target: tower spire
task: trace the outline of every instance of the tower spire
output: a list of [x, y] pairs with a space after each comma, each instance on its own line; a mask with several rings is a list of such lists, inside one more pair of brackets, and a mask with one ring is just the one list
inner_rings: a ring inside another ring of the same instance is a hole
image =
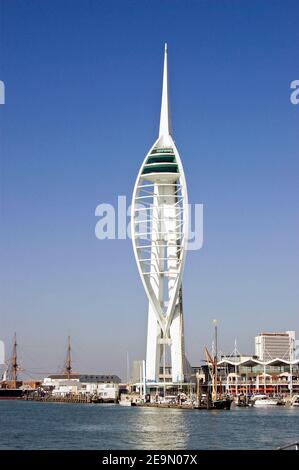
[[163, 82], [162, 93], [161, 107], [160, 122], [159, 137], [171, 135], [170, 109], [169, 103], [168, 76], [168, 63], [167, 56], [168, 52], [167, 47], [167, 43], [165, 43], [164, 56]]
[[[188, 363], [185, 358], [184, 343], [183, 312], [182, 292], [181, 288], [184, 265], [187, 250], [188, 230], [188, 196], [184, 172], [178, 151], [171, 135], [169, 104], [167, 49], [165, 45], [161, 112], [159, 136], [145, 158], [137, 177], [134, 189], [131, 211], [133, 248], [140, 276], [149, 301], [148, 316], [148, 328], [146, 358], [146, 378], [148, 382], [161, 382], [160, 366], [163, 361], [163, 384], [166, 392], [165, 377], [165, 368], [171, 359], [171, 371], [172, 383], [178, 383], [184, 382]], [[146, 211], [140, 220], [139, 215], [140, 200], [144, 199], [144, 194], [151, 209], [150, 213]], [[147, 241], [145, 246], [141, 241], [145, 237]], [[146, 224], [141, 226], [141, 220]]]

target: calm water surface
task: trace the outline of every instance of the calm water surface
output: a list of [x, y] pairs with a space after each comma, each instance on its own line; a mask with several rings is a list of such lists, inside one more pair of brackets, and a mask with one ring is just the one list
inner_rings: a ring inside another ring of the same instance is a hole
[[116, 405], [102, 405], [26, 402], [15, 401], [0, 401], [0, 449], [199, 449], [272, 449], [299, 439], [299, 408], [278, 407], [273, 409], [234, 408], [230, 411], [208, 411], [136, 408], [123, 407]]

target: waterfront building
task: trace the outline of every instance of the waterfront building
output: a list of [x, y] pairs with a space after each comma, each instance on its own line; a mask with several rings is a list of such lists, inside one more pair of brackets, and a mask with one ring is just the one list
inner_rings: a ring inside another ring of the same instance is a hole
[[277, 357], [288, 360], [294, 360], [295, 344], [295, 331], [287, 331], [283, 333], [261, 333], [255, 337], [255, 355], [262, 361], [268, 361]]
[[187, 363], [185, 356], [184, 341], [182, 278], [187, 246], [188, 230], [188, 203], [186, 182], [183, 168], [178, 150], [173, 140], [170, 121], [168, 78], [167, 45], [165, 45], [162, 95], [159, 136], [147, 154], [144, 160], [137, 177], [133, 193], [132, 208], [132, 238], [134, 252], [140, 276], [149, 301], [148, 316], [146, 362], [146, 383], [159, 383], [160, 366], [165, 368], [166, 364], [171, 364], [171, 380], [173, 384], [184, 382]]
[[121, 381], [119, 377], [115, 375], [103, 375], [73, 374], [69, 377], [65, 374], [52, 374], [45, 378], [44, 379], [41, 386], [46, 391], [51, 392], [53, 396], [82, 395], [96, 396], [104, 401], [115, 400], [118, 398], [119, 389], [119, 385]]
[[291, 393], [299, 393], [299, 359], [289, 360], [282, 358], [277, 358], [267, 361], [263, 361], [255, 356], [248, 357], [238, 356], [229, 356], [221, 359], [218, 363], [218, 371], [223, 390], [232, 395], [236, 395], [242, 393], [254, 394], [258, 393], [287, 395]]

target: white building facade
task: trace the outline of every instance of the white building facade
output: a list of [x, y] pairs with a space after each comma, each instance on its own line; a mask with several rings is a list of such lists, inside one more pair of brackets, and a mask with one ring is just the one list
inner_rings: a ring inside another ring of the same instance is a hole
[[72, 374], [69, 378], [64, 374], [54, 374], [43, 379], [42, 388], [51, 390], [52, 396], [60, 396], [64, 397], [70, 395], [82, 395], [95, 396], [104, 400], [115, 400], [118, 398], [120, 378], [114, 375], [90, 375]]

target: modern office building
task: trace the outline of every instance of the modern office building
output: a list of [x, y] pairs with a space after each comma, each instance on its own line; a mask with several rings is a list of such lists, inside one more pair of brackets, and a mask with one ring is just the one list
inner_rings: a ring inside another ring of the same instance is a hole
[[255, 337], [255, 354], [259, 360], [264, 361], [268, 361], [277, 358], [281, 358], [290, 361], [294, 359], [295, 345], [295, 331], [287, 331], [283, 333], [261, 333]]
[[173, 383], [183, 382], [186, 363], [184, 345], [183, 306], [182, 297], [182, 277], [187, 245], [188, 225], [188, 203], [185, 177], [179, 153], [172, 137], [170, 122], [168, 79], [167, 45], [165, 45], [163, 80], [159, 136], [145, 157], [138, 174], [133, 194], [132, 209], [132, 238], [134, 252], [140, 276], [149, 301], [146, 361], [146, 381], [155, 383], [159, 382], [160, 367], [171, 364], [171, 375]]

